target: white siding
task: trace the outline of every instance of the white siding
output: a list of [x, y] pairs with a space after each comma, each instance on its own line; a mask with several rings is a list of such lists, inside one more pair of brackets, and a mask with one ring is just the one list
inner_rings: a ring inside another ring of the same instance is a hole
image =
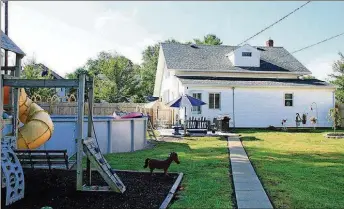
[[[307, 89], [267, 89], [251, 89], [235, 89], [235, 116], [236, 120], [235, 122], [237, 127], [267, 127], [271, 125], [276, 127], [281, 126], [282, 119], [287, 119], [286, 125], [292, 127], [296, 127], [295, 119], [298, 112], [301, 117], [304, 112], [307, 116], [308, 120], [306, 125], [300, 125], [307, 127], [311, 126], [309, 119], [312, 115], [316, 117], [316, 111], [311, 111], [311, 104], [316, 101], [318, 108], [318, 126], [323, 127], [327, 127], [332, 126], [327, 117], [329, 109], [333, 107], [333, 93], [329, 90], [313, 89], [315, 90]], [[293, 107], [288, 107], [284, 106], [284, 93], [293, 93]]]
[[175, 72], [171, 70], [165, 69], [164, 72], [164, 77], [163, 81], [161, 85], [161, 91], [160, 96], [164, 97], [163, 98], [163, 102], [167, 103], [175, 99], [180, 95], [181, 95], [180, 89], [178, 89], [178, 87], [180, 84], [179, 80], [174, 76], [175, 74]]
[[163, 75], [166, 68], [165, 58], [164, 57], [163, 52], [161, 46], [159, 50], [159, 55], [157, 68], [155, 80], [154, 92], [153, 95], [156, 96], [161, 96], [161, 85], [163, 81], [164, 78]]
[[[286, 119], [288, 120], [286, 124], [289, 127], [296, 127], [295, 123], [296, 113], [299, 113], [301, 117], [303, 113], [307, 113], [307, 124], [299, 127], [312, 127], [308, 119], [312, 116], [316, 116], [316, 111], [311, 111], [310, 107], [313, 102], [316, 102], [318, 107], [318, 126], [323, 127], [330, 127], [331, 123], [328, 119], [328, 110], [333, 107], [333, 94], [331, 89], [312, 89], [290, 88], [235, 88], [234, 104], [235, 124], [236, 127], [260, 127], [264, 128], [270, 126], [280, 127], [282, 119]], [[201, 114], [195, 114], [188, 110], [188, 116], [205, 117], [212, 119], [222, 114], [228, 114], [233, 118], [233, 92], [231, 88], [222, 88], [208, 87], [198, 91], [196, 87], [193, 87], [187, 91], [190, 95], [194, 92], [198, 92], [202, 93], [202, 100], [208, 104], [201, 107]], [[221, 93], [221, 109], [217, 110], [209, 109], [208, 102], [209, 92], [217, 92]], [[284, 93], [293, 93], [293, 107], [284, 107]], [[233, 119], [230, 123], [233, 125]]]

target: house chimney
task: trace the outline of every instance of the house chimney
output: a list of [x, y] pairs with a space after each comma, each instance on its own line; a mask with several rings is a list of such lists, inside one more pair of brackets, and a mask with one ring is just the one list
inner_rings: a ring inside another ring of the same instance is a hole
[[266, 41], [266, 46], [269, 47], [273, 47], [274, 43], [274, 42], [270, 37], [268, 41]]

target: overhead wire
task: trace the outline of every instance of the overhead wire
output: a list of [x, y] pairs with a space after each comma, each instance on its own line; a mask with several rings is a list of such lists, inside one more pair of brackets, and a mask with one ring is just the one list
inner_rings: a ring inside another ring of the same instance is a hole
[[244, 43], [260, 34], [273, 26], [279, 23], [286, 18], [297, 11], [311, 2], [312, 1], [307, 1], [307, 2], [294, 10], [281, 18], [272, 24], [266, 27], [252, 36], [243, 41], [239, 44], [237, 45], [239, 46]]
[[294, 51], [290, 53], [292, 54], [302, 51], [309, 48], [325, 42], [340, 36], [343, 35], [344, 35], [344, 31], [343, 33], [338, 34], [334, 36], [327, 38], [321, 41], [316, 43], [302, 48]]
[[[340, 33], [336, 35], [332, 36], [316, 43], [312, 44], [309, 45], [293, 51], [277, 58], [272, 60], [268, 60], [271, 61], [276, 61], [276, 59], [279, 59], [287, 56], [291, 56], [291, 54], [295, 54], [295, 53], [303, 51], [319, 44], [329, 41], [333, 39], [341, 36], [344, 35], [344, 32], [343, 32], [341, 33]], [[287, 61], [283, 62], [279, 62], [276, 64], [289, 63], [290, 63], [290, 61]], [[296, 62], [300, 62], [298, 61], [293, 61]]]

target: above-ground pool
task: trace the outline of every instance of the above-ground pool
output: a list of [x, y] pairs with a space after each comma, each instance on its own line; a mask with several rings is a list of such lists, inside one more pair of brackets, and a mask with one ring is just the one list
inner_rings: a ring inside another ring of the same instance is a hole
[[[111, 116], [94, 116], [93, 120], [95, 135], [92, 129], [92, 135], [97, 138], [101, 152], [104, 154], [123, 152], [131, 152], [145, 148], [147, 144], [146, 133], [147, 122], [148, 118], [145, 117], [141, 118], [119, 119], [115, 119]], [[39, 149], [48, 149], [67, 150], [69, 157], [76, 153], [77, 122], [77, 117], [68, 115], [51, 115], [51, 118], [54, 124], [54, 132], [49, 141], [42, 145]], [[3, 135], [10, 133], [12, 126], [9, 120], [5, 119], [5, 126], [3, 130]], [[87, 136], [88, 119], [85, 115], [84, 122], [84, 138], [88, 137]]]

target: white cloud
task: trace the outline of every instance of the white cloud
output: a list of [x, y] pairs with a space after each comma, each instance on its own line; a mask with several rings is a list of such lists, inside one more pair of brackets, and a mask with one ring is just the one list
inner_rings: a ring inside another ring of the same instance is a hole
[[96, 18], [94, 23], [94, 27], [97, 33], [104, 38], [112, 41], [116, 43], [116, 49], [118, 48], [120, 52], [127, 56], [135, 62], [141, 63], [142, 59], [141, 53], [144, 48], [149, 45], [156, 43], [162, 39], [162, 34], [157, 34], [151, 33], [138, 23], [136, 19], [138, 12], [136, 8], [130, 12], [124, 12], [114, 11], [110, 9], [103, 14]]
[[[135, 9], [129, 12], [122, 11], [108, 10], [103, 14], [96, 11], [97, 15], [92, 14], [94, 22], [90, 22], [89, 29], [75, 26], [75, 18], [73, 24], [64, 21], [66, 18], [56, 18], [56, 16], [45, 13], [40, 13], [39, 7], [35, 8], [22, 6], [20, 1], [11, 5], [9, 13], [11, 14], [9, 20], [10, 30], [9, 32], [10, 36], [27, 55], [29, 57], [35, 54], [36, 59], [62, 75], [72, 71], [81, 66], [86, 62], [88, 58], [94, 57], [101, 51], [116, 51], [137, 63], [141, 62], [142, 57], [141, 53], [145, 46], [152, 44], [161, 39], [161, 35], [157, 34], [152, 34], [137, 22], [136, 18], [139, 11]], [[78, 11], [78, 21], [82, 21], [83, 15], [87, 21], [90, 17], [89, 15], [90, 7], [84, 10], [76, 5], [71, 5], [74, 9]], [[73, 18], [70, 13], [66, 14], [60, 13], [60, 15], [69, 15]], [[85, 24], [83, 21], [79, 24]], [[54, 5], [54, 2], [49, 3]]]

